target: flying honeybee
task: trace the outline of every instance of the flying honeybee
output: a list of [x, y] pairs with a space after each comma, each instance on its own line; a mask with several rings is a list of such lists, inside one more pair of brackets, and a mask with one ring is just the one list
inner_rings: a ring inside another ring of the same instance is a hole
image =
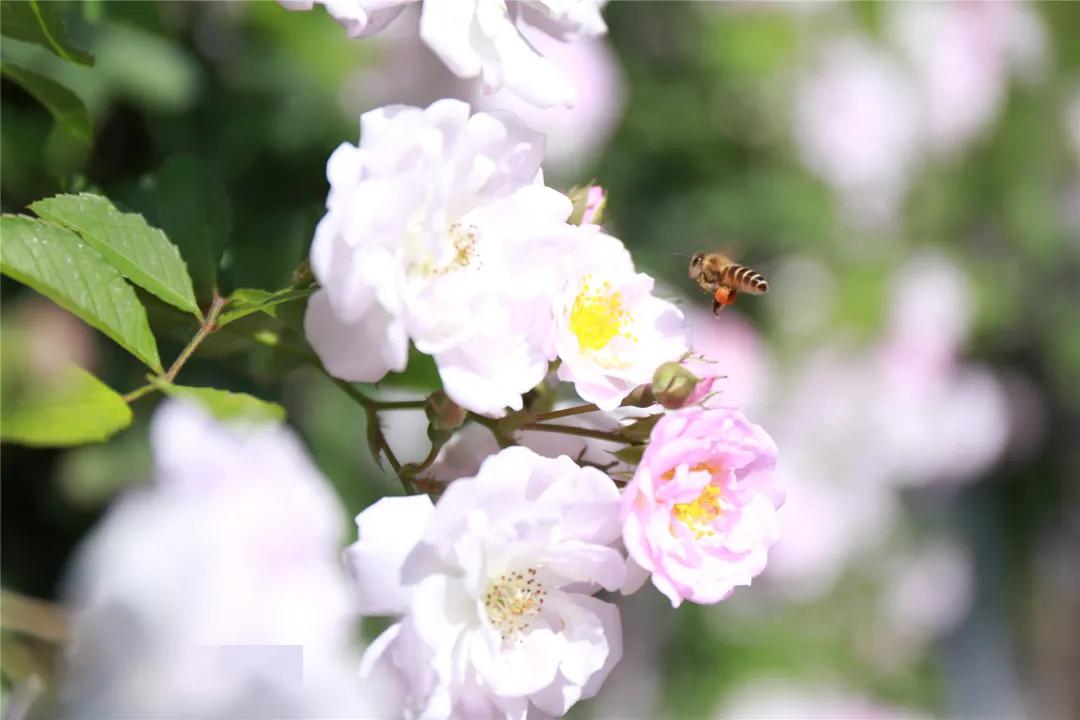
[[690, 258], [689, 273], [690, 278], [696, 281], [701, 288], [713, 296], [713, 311], [716, 315], [725, 307], [735, 302], [736, 297], [740, 292], [754, 295], [766, 293], [769, 286], [761, 273], [733, 261], [723, 254], [716, 252], [697, 252]]

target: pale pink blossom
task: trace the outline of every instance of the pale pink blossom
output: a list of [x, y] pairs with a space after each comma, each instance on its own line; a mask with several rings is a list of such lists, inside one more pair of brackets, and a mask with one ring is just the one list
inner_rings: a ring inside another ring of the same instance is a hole
[[635, 270], [630, 254], [619, 240], [604, 234], [595, 226], [574, 227], [580, 238], [574, 250], [565, 257], [562, 267], [565, 275], [561, 289], [554, 297], [555, 351], [561, 361], [557, 377], [573, 383], [579, 396], [605, 410], [613, 410], [635, 388], [650, 381], [657, 367], [664, 362], [678, 359], [688, 348], [682, 312], [672, 304], [653, 295], [654, 278]]
[[1012, 74], [1029, 79], [1044, 66], [1045, 44], [1044, 31], [1036, 13], [1024, 2], [963, 0], [954, 2], [898, 3], [889, 5], [887, 29], [910, 63], [918, 85], [926, 134], [935, 152], [951, 153], [961, 149], [987, 129], [1000, 113]]
[[903, 708], [896, 707], [837, 684], [806, 684], [802, 681], [784, 678], [767, 678], [753, 681], [737, 687], [726, 699], [716, 717], [725, 720], [853, 720], [926, 720], [925, 714]]
[[306, 335], [329, 373], [344, 380], [374, 382], [405, 367], [409, 342], [436, 359], [445, 392], [463, 408], [495, 416], [509, 407], [521, 409], [521, 395], [536, 385], [547, 371], [553, 333], [550, 300], [560, 286], [556, 260], [578, 241], [565, 221], [572, 210], [569, 198], [543, 185], [540, 170], [544, 139], [509, 116], [471, 115], [465, 102], [443, 99], [425, 109], [397, 106], [378, 109], [362, 116], [360, 146], [342, 144], [328, 160], [329, 193], [326, 213], [316, 229], [310, 263], [321, 288], [309, 301], [305, 323]]
[[811, 64], [811, 70], [801, 75], [795, 90], [794, 134], [799, 155], [808, 168], [833, 187], [839, 195], [846, 215], [856, 222], [873, 225], [886, 224], [894, 218], [906, 191], [919, 156], [919, 104], [911, 81], [897, 60], [859, 36], [834, 39]]
[[311, 10], [316, 4], [322, 5], [333, 18], [345, 27], [350, 37], [363, 37], [377, 33], [391, 23], [401, 12], [405, 4], [412, 0], [279, 0], [280, 4], [289, 10]]
[[522, 31], [531, 44], [550, 61], [562, 68], [572, 69], [577, 97], [572, 107], [543, 107], [524, 100], [508, 88], [490, 94], [477, 87], [470, 97], [477, 108], [487, 111], [504, 110], [519, 115], [529, 126], [547, 135], [545, 169], [554, 176], [577, 180], [592, 167], [618, 125], [626, 99], [625, 81], [618, 58], [604, 38], [592, 38], [574, 43], [561, 42], [544, 33], [525, 27]]
[[[527, 27], [563, 42], [574, 42], [604, 34], [607, 29], [600, 12], [605, 0], [423, 0], [418, 30], [422, 39], [454, 74], [462, 78], [481, 78], [486, 91], [493, 92], [505, 86], [525, 101], [543, 107], [574, 104], [576, 95], [574, 86], [556, 64], [544, 57], [522, 33]], [[357, 37], [376, 33], [396, 18], [406, 6], [419, 0], [321, 0], [331, 15], [347, 28], [350, 36]], [[281, 0], [288, 9], [307, 10], [313, 8], [314, 0]]]
[[775, 470], [778, 449], [766, 432], [735, 409], [690, 407], [667, 414], [656, 425], [635, 476], [623, 493], [623, 539], [631, 559], [650, 573], [654, 584], [676, 607], [685, 599], [700, 603], [715, 603], [727, 597], [738, 586], [748, 585], [765, 567], [768, 548], [779, 538], [778, 510], [785, 497]]
[[397, 680], [405, 717], [523, 717], [532, 706], [548, 714], [561, 715], [580, 699], [593, 696], [622, 653], [618, 609], [591, 596], [600, 588], [617, 589], [625, 582], [625, 558], [611, 546], [619, 537], [619, 494], [612, 480], [596, 469], [579, 467], [567, 457], [545, 459], [522, 447], [510, 447], [486, 459], [476, 476], [451, 482], [435, 507], [426, 496], [383, 499], [357, 516], [359, 539], [348, 551], [364, 613], [400, 617], [365, 653], [363, 674], [382, 673]]
[[381, 714], [371, 702], [373, 688], [355, 679], [360, 650], [352, 647], [359, 622], [340, 555], [345, 519], [332, 488], [315, 467], [294, 435], [283, 426], [223, 425], [198, 408], [170, 400], [156, 413], [150, 431], [156, 459], [153, 482], [130, 492], [115, 503], [78, 552], [66, 587], [73, 618], [72, 638], [60, 695], [68, 717], [302, 717]]

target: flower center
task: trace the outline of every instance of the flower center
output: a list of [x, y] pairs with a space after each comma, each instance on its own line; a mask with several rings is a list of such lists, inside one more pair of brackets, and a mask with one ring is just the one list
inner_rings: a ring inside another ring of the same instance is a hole
[[503, 640], [513, 639], [528, 629], [534, 620], [540, 613], [547, 595], [542, 583], [536, 579], [536, 569], [530, 568], [523, 572], [517, 571], [506, 573], [489, 583], [484, 594], [484, 605], [489, 619], [500, 634]]
[[[713, 523], [723, 512], [726, 504], [723, 498], [722, 488], [716, 485], [711, 484], [704, 487], [697, 499], [688, 503], [679, 503], [674, 505], [672, 514], [673, 518], [681, 523], [695, 533], [696, 539], [714, 535]], [[695, 472], [706, 471], [715, 476], [718, 470], [715, 466], [702, 463], [690, 468]]]
[[[440, 263], [434, 254], [428, 250], [421, 250], [417, 253], [418, 257], [410, 264], [410, 270], [424, 278], [438, 277], [470, 267], [479, 267], [477, 243], [477, 228], [473, 226], [464, 226], [459, 222], [454, 222], [448, 229], [446, 238], [452, 253], [448, 259]], [[417, 222], [410, 226], [410, 238], [423, 236]]]
[[586, 275], [583, 280], [581, 289], [575, 299], [570, 313], [569, 328], [577, 338], [582, 349], [589, 351], [602, 350], [615, 336], [624, 335], [633, 340], [624, 330], [629, 321], [629, 313], [623, 308], [623, 298], [621, 292], [612, 292], [610, 283], [606, 281], [594, 287], [591, 276]]

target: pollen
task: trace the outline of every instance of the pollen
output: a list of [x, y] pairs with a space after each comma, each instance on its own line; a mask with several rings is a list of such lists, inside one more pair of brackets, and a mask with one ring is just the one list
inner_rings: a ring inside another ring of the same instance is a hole
[[619, 292], [612, 292], [610, 283], [606, 281], [597, 285], [593, 284], [591, 276], [586, 276], [570, 310], [569, 329], [577, 338], [582, 349], [589, 351], [601, 350], [616, 337], [621, 335], [633, 340], [633, 336], [625, 332], [631, 316], [623, 307], [623, 295]]
[[[448, 241], [446, 251], [447, 259], [441, 262], [437, 262], [434, 254], [429, 251], [418, 252], [416, 257], [409, 268], [418, 275], [425, 278], [432, 278], [470, 268], [474, 269], [479, 268], [482, 263], [478, 257], [477, 238], [477, 228], [473, 226], [466, 226], [456, 222], [449, 226], [446, 237]], [[418, 220], [409, 226], [410, 238], [422, 236], [422, 228]]]
[[[724, 511], [726, 504], [723, 498], [722, 488], [716, 485], [710, 484], [703, 489], [698, 498], [691, 502], [674, 504], [672, 517], [695, 533], [696, 540], [715, 535], [714, 523]], [[701, 464], [692, 467], [691, 471], [707, 471], [714, 476], [717, 469], [711, 465]]]
[[536, 578], [537, 572], [534, 567], [526, 570], [509, 572], [490, 582], [485, 591], [483, 600], [485, 609], [489, 619], [504, 641], [514, 641], [530, 628], [533, 622], [541, 612], [548, 593], [541, 582]]

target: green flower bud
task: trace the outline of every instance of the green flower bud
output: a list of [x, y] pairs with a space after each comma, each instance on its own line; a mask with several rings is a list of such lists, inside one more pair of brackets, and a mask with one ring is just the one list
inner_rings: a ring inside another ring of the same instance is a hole
[[456, 429], [464, 423], [468, 412], [456, 404], [442, 391], [437, 391], [427, 398], [425, 406], [425, 413], [429, 421], [428, 435], [432, 442], [440, 445], [446, 442]]
[[676, 362], [666, 362], [659, 366], [654, 374], [652, 384], [652, 392], [657, 401], [664, 407], [668, 409], [677, 409], [683, 407], [695, 392], [698, 386], [700, 379], [685, 367]]

